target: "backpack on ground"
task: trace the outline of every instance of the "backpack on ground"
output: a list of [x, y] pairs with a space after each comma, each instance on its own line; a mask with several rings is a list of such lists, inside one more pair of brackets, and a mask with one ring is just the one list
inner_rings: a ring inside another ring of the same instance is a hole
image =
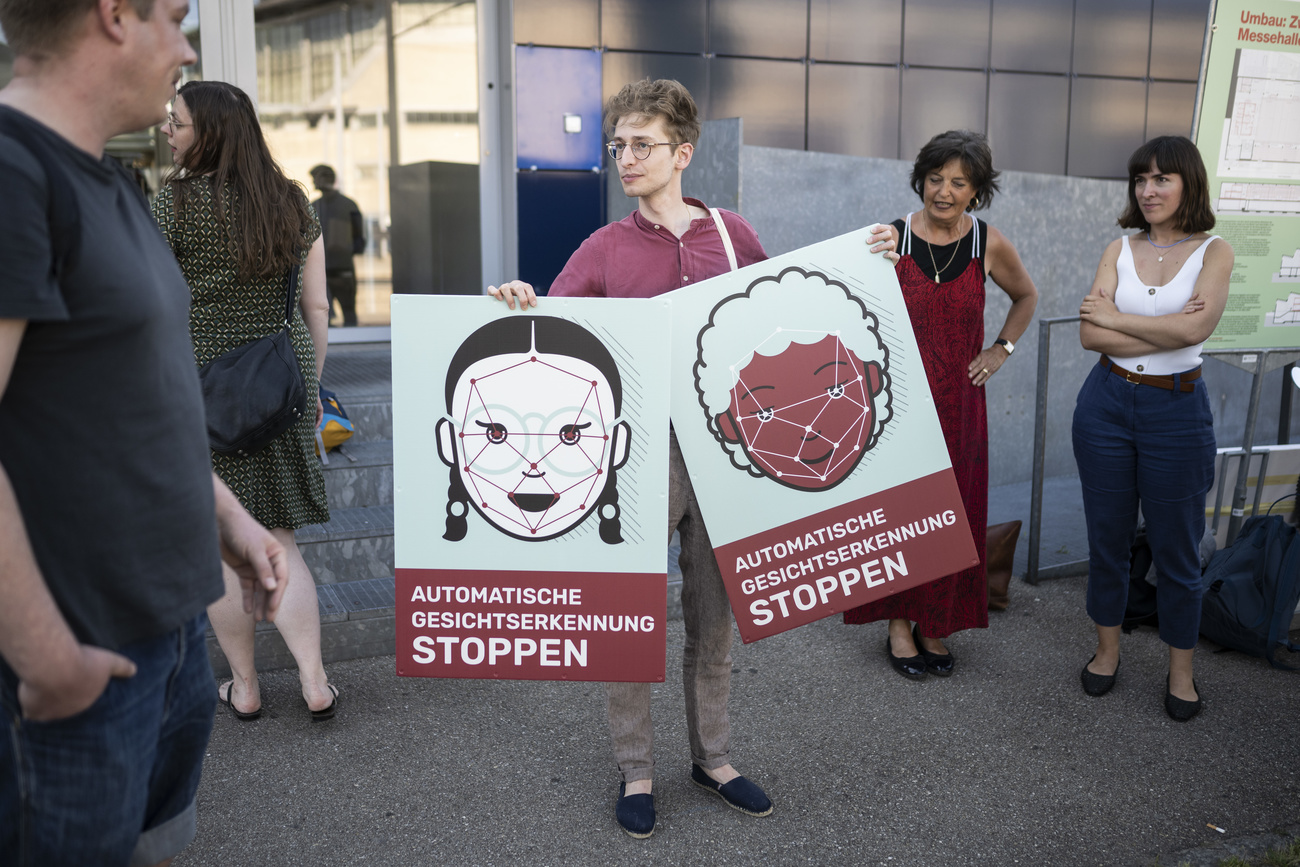
[[1222, 646], [1267, 659], [1273, 667], [1292, 670], [1296, 667], [1278, 661], [1274, 655], [1279, 647], [1300, 652], [1300, 646], [1289, 641], [1289, 627], [1300, 596], [1300, 541], [1296, 527], [1289, 525], [1282, 516], [1262, 515], [1246, 519], [1233, 545], [1217, 552], [1204, 572], [1201, 635]]
[[1130, 633], [1139, 626], [1159, 627], [1157, 599], [1157, 588], [1148, 581], [1146, 577], [1153, 566], [1153, 556], [1144, 526], [1139, 528], [1130, 551], [1130, 566], [1129, 585], [1126, 606], [1121, 626], [1124, 633]]
[[317, 445], [317, 453], [321, 458], [322, 462], [328, 464], [327, 452], [337, 448], [353, 436], [354, 425], [341, 405], [335, 393], [322, 387], [319, 391], [323, 410], [323, 416], [316, 433]]

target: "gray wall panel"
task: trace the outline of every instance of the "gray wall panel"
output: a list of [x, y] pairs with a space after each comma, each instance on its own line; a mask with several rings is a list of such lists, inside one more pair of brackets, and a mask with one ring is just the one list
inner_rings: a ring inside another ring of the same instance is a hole
[[1181, 135], [1190, 137], [1196, 85], [1188, 83], [1160, 82], [1156, 81], [1149, 84], [1146, 130], [1146, 140], [1161, 135]]
[[902, 78], [901, 138], [900, 157], [911, 160], [923, 145], [936, 134], [952, 129], [969, 129], [979, 132], [985, 132], [986, 88], [986, 74], [979, 72], [915, 69], [905, 69]]
[[992, 13], [991, 65], [994, 69], [1036, 72], [1069, 72], [1074, 0], [993, 0]]
[[1154, 25], [1151, 36], [1150, 77], [1161, 78], [1197, 80], [1208, 13], [1208, 0], [1154, 0]]
[[804, 107], [805, 101], [805, 67], [803, 63], [785, 61], [741, 59], [714, 57], [710, 65], [710, 97], [708, 118], [744, 117], [746, 140], [760, 145], [790, 148], [803, 148], [805, 143]]
[[1151, 0], [1081, 0], [1076, 5], [1073, 63], [1073, 71], [1078, 74], [1143, 77], [1147, 74], [1150, 30]]
[[812, 151], [860, 156], [898, 158], [899, 112], [899, 71], [893, 67], [873, 67], [822, 63], [812, 65], [809, 70], [808, 117], [808, 149]]
[[607, 100], [627, 84], [646, 78], [656, 79], [665, 78], [677, 80], [690, 91], [702, 115], [707, 116], [709, 102], [707, 63], [703, 57], [697, 57], [639, 52], [622, 52], [606, 51], [602, 59], [602, 80], [603, 100]]
[[905, 7], [903, 61], [910, 65], [974, 68], [982, 68], [988, 65], [989, 51], [990, 0], [907, 0]]
[[513, 41], [518, 44], [530, 44], [570, 47], [591, 47], [600, 44], [599, 23], [600, 0], [513, 0]]
[[655, 0], [651, 3], [634, 0], [601, 0], [601, 17], [602, 43], [607, 48], [646, 51], [660, 51], [703, 54], [706, 50], [706, 18], [707, 4], [694, 0]]
[[898, 63], [901, 58], [902, 16], [903, 0], [810, 0], [810, 56], [816, 60], [870, 63]]
[[808, 11], [807, 0], [712, 0], [709, 24], [709, 51], [714, 54], [798, 59], [804, 57], [807, 51]]
[[988, 135], [998, 169], [1061, 174], [1065, 172], [1069, 94], [1069, 80], [1063, 76], [993, 73], [990, 78]]
[[1116, 177], [1129, 150], [1151, 133], [1183, 130], [1192, 110], [1203, 28], [1210, 0], [555, 0], [515, 0], [515, 41], [586, 46], [599, 25], [605, 98], [629, 81], [648, 76], [678, 78], [692, 91], [705, 118], [746, 116], [750, 144], [811, 149], [862, 156], [909, 157], [934, 133], [951, 128], [988, 129], [1004, 167], [1081, 176]]
[[1141, 81], [1085, 78], [1077, 78], [1072, 85], [1068, 172], [1072, 175], [1095, 177], [1126, 178], [1127, 157], [1144, 141], [1146, 96], [1146, 84]]

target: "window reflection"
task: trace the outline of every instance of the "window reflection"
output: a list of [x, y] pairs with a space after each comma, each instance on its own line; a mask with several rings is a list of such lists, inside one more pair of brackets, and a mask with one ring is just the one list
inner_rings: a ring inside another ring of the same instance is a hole
[[[391, 2], [391, 26], [387, 4], [330, 2], [282, 4], [263, 2], [255, 12], [259, 110], [266, 137], [287, 175], [301, 182], [317, 198], [309, 170], [326, 164], [336, 172], [338, 190], [358, 204], [366, 225], [366, 247], [354, 260], [358, 287], [357, 312], [360, 325], [387, 325], [393, 282], [392, 227], [403, 215], [394, 212], [390, 192], [391, 167], [426, 162], [477, 164], [478, 156], [477, 47], [475, 2], [399, 2]], [[398, 291], [411, 291], [420, 287], [397, 286]]]
[[2, 29], [0, 29], [0, 87], [3, 87], [9, 83], [13, 75], [13, 55], [5, 37]]

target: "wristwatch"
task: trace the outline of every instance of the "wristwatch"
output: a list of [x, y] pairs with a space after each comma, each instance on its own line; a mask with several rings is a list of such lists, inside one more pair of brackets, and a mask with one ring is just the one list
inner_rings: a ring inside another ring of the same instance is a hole
[[995, 340], [995, 345], [1001, 345], [1009, 355], [1013, 353], [1015, 349], [1014, 344], [1010, 341], [1003, 338], [999, 338]]

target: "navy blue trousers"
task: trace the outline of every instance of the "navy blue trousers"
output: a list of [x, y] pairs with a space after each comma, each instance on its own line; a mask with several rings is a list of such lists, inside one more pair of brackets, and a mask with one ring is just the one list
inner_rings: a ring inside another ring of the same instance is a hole
[[1202, 379], [1195, 380], [1195, 391], [1185, 393], [1130, 383], [1098, 365], [1094, 367], [1079, 392], [1073, 420], [1073, 446], [1082, 486], [1089, 545], [1088, 615], [1102, 628], [1121, 624], [1127, 601], [1131, 546], [1135, 536], [1140, 503], [1157, 574], [1157, 604], [1161, 639], [1173, 648], [1192, 649], [1198, 641], [1201, 607], [1199, 544], [1204, 533], [1206, 496], [1212, 484], [1216, 446], [1207, 391]]

